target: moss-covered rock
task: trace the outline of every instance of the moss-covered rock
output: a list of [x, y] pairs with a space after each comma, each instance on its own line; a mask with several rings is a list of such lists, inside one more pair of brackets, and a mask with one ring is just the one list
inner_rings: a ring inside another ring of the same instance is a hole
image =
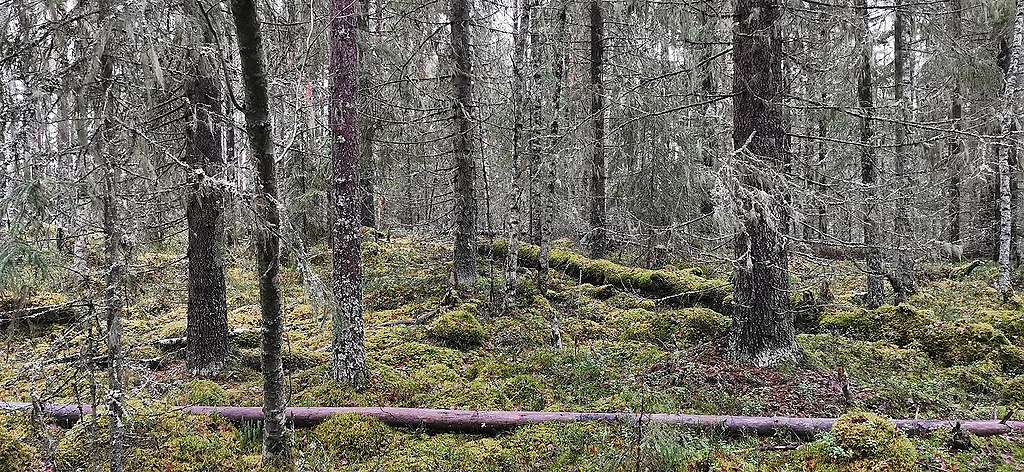
[[473, 313], [466, 309], [458, 309], [444, 312], [429, 326], [427, 332], [430, 337], [448, 346], [460, 349], [472, 349], [480, 346], [486, 338], [486, 334], [482, 326]]
[[1004, 333], [1010, 341], [1019, 344], [1024, 343], [1024, 312], [1017, 310], [988, 310], [978, 313], [976, 318], [980, 321], [987, 322]]
[[1001, 397], [1006, 401], [1013, 404], [1024, 405], [1024, 375], [1013, 377], [1004, 383], [1001, 393]]
[[1000, 351], [1001, 347], [1010, 344], [1002, 332], [994, 328], [991, 324], [980, 322], [956, 321], [935, 323], [926, 332], [921, 341], [921, 347], [929, 356], [946, 365], [964, 365], [981, 360]]
[[728, 331], [731, 325], [731, 318], [715, 311], [705, 308], [686, 308], [686, 309], [671, 311], [669, 317], [677, 322], [676, 332], [678, 336], [692, 342], [700, 342], [722, 336]]
[[358, 462], [384, 453], [394, 445], [398, 437], [391, 429], [377, 418], [358, 415], [338, 415], [331, 418], [317, 426], [314, 430], [314, 435], [319, 442], [330, 454], [339, 459], [349, 462]]
[[896, 429], [895, 425], [887, 419], [874, 414], [862, 411], [854, 411], [844, 415], [836, 422], [831, 431], [832, 442], [838, 449], [834, 451], [831, 460], [844, 465], [844, 470], [882, 471], [901, 472], [914, 469], [917, 456], [916, 450], [906, 437]]

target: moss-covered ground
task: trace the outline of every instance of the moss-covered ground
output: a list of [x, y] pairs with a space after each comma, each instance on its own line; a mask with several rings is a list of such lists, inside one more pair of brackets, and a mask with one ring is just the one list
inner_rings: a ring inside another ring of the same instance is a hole
[[[298, 470], [567, 470], [851, 470], [1024, 470], [1024, 441], [1020, 437], [976, 438], [945, 431], [928, 438], [905, 438], [885, 418], [999, 418], [1024, 403], [1024, 309], [1017, 297], [1004, 305], [992, 287], [995, 267], [983, 264], [964, 279], [927, 280], [907, 305], [867, 311], [852, 302], [864, 281], [853, 263], [793, 261], [793, 296], [804, 356], [802, 363], [771, 369], [740, 366], [723, 359], [723, 341], [731, 320], [723, 307], [690, 306], [619, 283], [597, 286], [581, 282], [581, 271], [557, 272], [543, 294], [525, 273], [507, 310], [501, 310], [502, 263], [481, 259], [482, 278], [471, 291], [448, 292], [448, 249], [441, 244], [397, 236], [364, 242], [366, 342], [371, 386], [361, 393], [338, 387], [328, 380], [329, 317], [317, 302], [329, 259], [323, 248], [308, 253], [309, 272], [293, 262], [281, 275], [287, 321], [285, 367], [292, 406], [345, 406], [377, 405], [438, 408], [603, 411], [717, 414], [845, 417], [832, 431], [806, 441], [781, 434], [772, 438], [730, 437], [638, 423], [529, 426], [493, 437], [396, 429], [367, 418], [340, 416], [314, 429], [294, 431], [295, 462]], [[129, 467], [133, 470], [178, 471], [257, 470], [261, 432], [258, 425], [231, 425], [219, 419], [176, 414], [173, 404], [259, 405], [258, 302], [251, 253], [231, 253], [227, 274], [229, 315], [236, 350], [230, 366], [216, 378], [197, 381], [186, 372], [181, 351], [159, 349], [154, 340], [184, 336], [186, 267], [178, 249], [147, 251], [134, 259], [125, 293], [128, 303], [123, 327], [128, 360]], [[102, 325], [85, 307], [78, 323], [5, 327], [0, 352], [0, 401], [103, 402], [105, 371], [75, 359], [102, 356]], [[67, 430], [16, 415], [0, 415], [0, 471], [40, 470], [52, 462], [55, 470], [103, 470], [105, 421], [88, 419]], [[6, 289], [0, 302], [5, 308], [50, 304], [83, 298], [58, 273], [24, 286]], [[723, 268], [679, 263], [647, 273], [716, 287], [727, 283]], [[563, 347], [554, 347], [551, 324], [558, 319]], [[617, 266], [598, 262], [605, 271]]]

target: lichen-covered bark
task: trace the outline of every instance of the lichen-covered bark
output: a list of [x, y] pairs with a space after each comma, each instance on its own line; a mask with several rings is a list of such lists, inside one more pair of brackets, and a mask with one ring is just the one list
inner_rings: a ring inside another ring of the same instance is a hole
[[359, 135], [359, 123], [356, 108], [357, 79], [357, 56], [355, 3], [350, 0], [331, 0], [330, 63], [331, 85], [329, 111], [331, 135], [333, 180], [332, 193], [334, 217], [332, 235], [333, 272], [332, 283], [334, 298], [333, 314], [332, 365], [333, 378], [337, 381], [355, 388], [366, 387], [367, 376], [363, 336], [362, 283], [360, 246], [361, 209], [363, 189], [359, 177], [360, 144]]
[[514, 299], [518, 278], [519, 263], [518, 258], [518, 247], [520, 236], [521, 210], [520, 205], [522, 190], [519, 180], [524, 147], [524, 137], [530, 134], [523, 134], [525, 109], [528, 104], [526, 90], [527, 86], [526, 77], [523, 70], [527, 56], [527, 34], [530, 30], [532, 0], [518, 0], [514, 36], [515, 52], [512, 63], [513, 75], [512, 89], [513, 111], [512, 161], [510, 206], [507, 227], [508, 250], [506, 255], [504, 289], [502, 295], [502, 310], [508, 310], [510, 302]]
[[[212, 75], [210, 66], [200, 57], [195, 72], [196, 76], [188, 87], [186, 98], [188, 102], [186, 137], [187, 162], [191, 169], [188, 178], [189, 187], [186, 214], [188, 229], [187, 255], [188, 263], [188, 292], [186, 338], [186, 365], [190, 372], [203, 377], [214, 375], [222, 369], [227, 359], [229, 332], [227, 316], [224, 251], [224, 210], [225, 202], [223, 186], [212, 180], [222, 177], [224, 165], [221, 147], [221, 128], [218, 117], [221, 113], [221, 100], [218, 82]], [[201, 2], [196, 2], [194, 14], [204, 33], [204, 43], [211, 47], [216, 38], [198, 9], [204, 7]]]
[[869, 28], [870, 12], [866, 6], [866, 0], [858, 0], [857, 5], [862, 14], [861, 36], [859, 40], [860, 50], [859, 73], [857, 91], [861, 117], [860, 121], [861, 145], [860, 149], [861, 181], [863, 188], [864, 202], [862, 226], [863, 230], [863, 240], [866, 252], [865, 258], [867, 277], [867, 293], [865, 297], [865, 305], [869, 308], [877, 308], [883, 304], [884, 292], [884, 283], [883, 260], [880, 245], [880, 231], [877, 195], [878, 164], [873, 141], [873, 101], [871, 59], [872, 55], [872, 39]]
[[593, 131], [592, 153], [590, 167], [590, 209], [589, 220], [590, 226], [589, 245], [591, 257], [601, 258], [605, 256], [607, 249], [607, 208], [606, 189], [607, 177], [605, 157], [604, 138], [605, 131], [604, 92], [602, 70], [604, 54], [604, 21], [601, 0], [590, 0], [590, 51], [591, 111]]
[[1010, 297], [1010, 254], [1012, 221], [1010, 180], [1011, 176], [1010, 154], [1014, 145], [1014, 140], [1011, 134], [1017, 127], [1018, 100], [1021, 69], [1021, 50], [1024, 46], [1024, 2], [1018, 2], [1014, 24], [1013, 39], [1009, 54], [1009, 63], [1007, 68], [1002, 100], [1002, 109], [1000, 114], [1001, 130], [1004, 141], [998, 150], [999, 196], [999, 249], [998, 253], [999, 275], [997, 286], [1005, 301]]
[[262, 459], [265, 465], [276, 468], [291, 461], [286, 435], [285, 415], [286, 397], [281, 351], [283, 327], [279, 278], [280, 256], [280, 212], [278, 208], [278, 189], [271, 123], [269, 113], [265, 56], [260, 25], [254, 0], [231, 0], [242, 72], [242, 81], [245, 94], [245, 120], [251, 155], [256, 169], [258, 190], [255, 213], [258, 219], [256, 248], [261, 314], [261, 366], [263, 378], [263, 442]]
[[783, 192], [771, 171], [782, 168], [787, 153], [782, 106], [784, 88], [782, 42], [778, 22], [782, 13], [779, 3], [773, 0], [737, 0], [733, 44], [734, 95], [733, 104], [733, 141], [738, 150], [734, 210], [737, 228], [734, 244], [735, 262], [733, 285], [734, 303], [729, 345], [730, 356], [737, 361], [762, 366], [774, 365], [795, 360], [799, 352], [795, 339], [793, 316], [789, 306], [788, 256], [784, 234], [785, 210]]
[[454, 220], [455, 236], [453, 270], [455, 283], [462, 286], [473, 285], [477, 277], [474, 247], [476, 238], [476, 220], [477, 206], [476, 195], [474, 145], [476, 126], [474, 119], [472, 64], [468, 29], [470, 25], [470, 5], [468, 0], [451, 0], [450, 21], [452, 56], [452, 81], [455, 96], [453, 114], [455, 129], [453, 148], [455, 166], [454, 181]]
[[550, 264], [550, 257], [552, 238], [552, 229], [555, 201], [555, 190], [556, 168], [558, 153], [561, 137], [561, 98], [565, 68], [566, 53], [564, 46], [556, 46], [563, 39], [567, 18], [566, 6], [563, 2], [559, 10], [556, 30], [554, 35], [556, 48], [552, 55], [552, 69], [554, 84], [551, 97], [552, 115], [544, 165], [545, 174], [541, 180], [545, 191], [542, 215], [539, 231], [540, 256], [536, 282], [538, 287], [543, 293], [546, 289]]
[[893, 250], [895, 262], [893, 281], [894, 303], [898, 305], [917, 292], [917, 286], [914, 276], [914, 252], [910, 250], [908, 241], [913, 233], [910, 211], [910, 195], [913, 185], [908, 154], [911, 149], [908, 143], [910, 128], [909, 123], [912, 118], [910, 111], [913, 106], [910, 94], [911, 78], [913, 67], [910, 45], [913, 35], [913, 27], [910, 6], [905, 4], [904, 0], [896, 0], [895, 6], [894, 37], [894, 91], [897, 101], [896, 145], [894, 162], [895, 176], [899, 184], [895, 197], [894, 238]]

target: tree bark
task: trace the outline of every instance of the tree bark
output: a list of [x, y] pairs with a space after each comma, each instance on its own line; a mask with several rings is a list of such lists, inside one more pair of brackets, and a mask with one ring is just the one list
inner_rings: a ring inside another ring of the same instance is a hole
[[334, 214], [332, 243], [333, 269], [332, 282], [334, 299], [333, 314], [332, 369], [334, 381], [359, 389], [364, 388], [368, 379], [364, 344], [360, 239], [360, 213], [363, 189], [359, 179], [360, 149], [359, 120], [356, 108], [358, 71], [355, 3], [350, 0], [331, 0], [331, 43], [330, 70], [331, 80], [330, 117], [333, 177], [332, 193]]
[[607, 165], [605, 161], [605, 130], [604, 91], [602, 72], [604, 53], [604, 21], [601, 0], [590, 0], [590, 50], [591, 112], [593, 131], [592, 153], [590, 165], [590, 182], [591, 200], [589, 220], [591, 226], [589, 240], [590, 256], [596, 258], [604, 258], [607, 251], [607, 195], [606, 191], [607, 177]]
[[1021, 50], [1024, 45], [1024, 2], [1019, 2], [1017, 6], [1013, 34], [1013, 39], [1009, 54], [1009, 60], [1004, 84], [1002, 109], [1000, 114], [1001, 132], [1003, 141], [997, 149], [998, 157], [999, 189], [999, 243], [998, 260], [999, 268], [998, 289], [1004, 300], [1008, 300], [1010, 293], [1010, 273], [1011, 233], [1012, 225], [1010, 175], [1012, 171], [1010, 164], [1010, 154], [1015, 145], [1012, 133], [1018, 127], [1016, 115], [1018, 111], [1018, 83], [1021, 72]]
[[[961, 188], [962, 156], [961, 137], [954, 133], [947, 138], [949, 184], [948, 219], [948, 241], [953, 244], [959, 244], [961, 237], [961, 206], [960, 202]], [[954, 85], [952, 93], [949, 118], [954, 131], [959, 131], [962, 117], [961, 92], [961, 78], [958, 64], [951, 64], [950, 68], [954, 77]], [[960, 0], [949, 0], [952, 19], [951, 35], [954, 41], [961, 41], [962, 33], [961, 4]]]
[[788, 254], [782, 224], [786, 221], [784, 199], [778, 173], [767, 174], [783, 166], [787, 154], [782, 105], [784, 87], [782, 45], [779, 22], [783, 11], [775, 0], [737, 0], [733, 42], [734, 91], [733, 106], [733, 138], [739, 175], [734, 183], [734, 207], [737, 229], [734, 239], [734, 313], [729, 342], [729, 354], [737, 361], [762, 366], [770, 366], [795, 360], [800, 352], [795, 340], [793, 315], [789, 308]]
[[475, 259], [476, 221], [477, 207], [475, 181], [476, 174], [474, 150], [474, 139], [476, 132], [473, 98], [472, 63], [469, 40], [470, 14], [470, 5], [468, 0], [451, 0], [450, 20], [452, 55], [452, 80], [455, 97], [453, 119], [455, 127], [454, 146], [455, 173], [454, 178], [454, 187], [455, 199], [454, 218], [455, 236], [453, 270], [455, 286], [472, 286], [476, 282], [477, 272]]
[[[224, 165], [221, 147], [221, 128], [219, 121], [222, 114], [219, 84], [213, 73], [215, 69], [207, 58], [197, 57], [195, 76], [187, 90], [188, 108], [188, 125], [186, 129], [187, 163], [192, 168], [188, 176], [189, 190], [186, 218], [188, 223], [187, 257], [188, 261], [188, 294], [186, 336], [186, 365], [190, 372], [201, 377], [212, 376], [222, 369], [227, 359], [229, 334], [227, 314], [224, 251], [224, 188], [215, 180], [222, 177]], [[206, 8], [203, 1], [197, 0], [192, 6], [195, 19], [203, 33], [203, 48], [214, 48], [216, 37], [203, 13]]]
[[[596, 412], [480, 411], [383, 407], [293, 407], [287, 409], [287, 417], [297, 428], [313, 427], [334, 416], [351, 414], [375, 417], [390, 426], [451, 432], [476, 433], [496, 433], [524, 426], [547, 423], [618, 422], [636, 423], [638, 416], [634, 413]], [[838, 419], [832, 418], [770, 417], [697, 415], [655, 413], [643, 415], [643, 421], [672, 427], [750, 435], [769, 436], [787, 432], [802, 438], [812, 438], [831, 429]], [[907, 435], [918, 436], [928, 435], [943, 429], [959, 428], [979, 436], [994, 436], [1024, 430], [1024, 422], [991, 420], [949, 420], [893, 419], [895, 426]], [[205, 406], [183, 406], [182, 411], [198, 415], [217, 415], [235, 423], [249, 423], [261, 420], [263, 412], [257, 407]], [[69, 425], [91, 413], [90, 405], [66, 405], [44, 404], [41, 411], [63, 425]], [[28, 403], [0, 403], [0, 411], [29, 411], [34, 407]]]
[[910, 46], [913, 36], [913, 19], [910, 12], [911, 6], [906, 4], [904, 0], [895, 0], [894, 39], [894, 91], [897, 101], [897, 120], [895, 134], [896, 145], [894, 162], [895, 176], [898, 182], [895, 198], [894, 237], [893, 251], [895, 262], [893, 291], [894, 304], [898, 305], [917, 292], [917, 285], [914, 279], [914, 253], [908, 245], [908, 241], [913, 232], [910, 216], [910, 198], [907, 192], [912, 192], [913, 186], [910, 167], [908, 163], [909, 139], [912, 102], [911, 93], [913, 64]]
[[527, 84], [526, 77], [523, 70], [527, 55], [527, 35], [530, 30], [532, 4], [532, 0], [517, 0], [514, 36], [515, 52], [512, 59], [513, 79], [512, 87], [513, 111], [512, 161], [510, 205], [507, 230], [508, 246], [505, 261], [505, 272], [504, 289], [502, 293], [502, 311], [508, 310], [511, 302], [514, 298], [518, 279], [519, 262], [518, 257], [518, 247], [520, 235], [522, 188], [520, 184], [521, 161], [524, 148], [524, 136], [531, 136], [524, 129], [525, 108], [529, 105], [526, 92]]
[[860, 67], [857, 90], [861, 116], [860, 123], [861, 144], [860, 148], [861, 180], [864, 196], [864, 201], [862, 225], [863, 229], [863, 241], [866, 251], [867, 293], [865, 297], [865, 305], [869, 308], [876, 308], [884, 304], [884, 281], [883, 260], [880, 245], [879, 211], [877, 199], [878, 165], [873, 139], [873, 100], [871, 58], [873, 53], [870, 29], [870, 11], [865, 0], [857, 0], [857, 7], [862, 13], [861, 35], [859, 39], [860, 53]]
[[242, 81], [245, 94], [245, 109], [246, 131], [250, 144], [250, 152], [256, 168], [258, 191], [255, 210], [258, 220], [256, 248], [262, 328], [261, 347], [261, 365], [263, 380], [263, 435], [262, 460], [266, 466], [279, 467], [290, 462], [290, 453], [286, 435], [285, 418], [286, 396], [281, 352], [283, 328], [279, 279], [280, 257], [280, 212], [278, 206], [278, 189], [271, 123], [268, 108], [268, 98], [265, 58], [261, 29], [254, 0], [232, 0], [232, 10], [242, 71]]

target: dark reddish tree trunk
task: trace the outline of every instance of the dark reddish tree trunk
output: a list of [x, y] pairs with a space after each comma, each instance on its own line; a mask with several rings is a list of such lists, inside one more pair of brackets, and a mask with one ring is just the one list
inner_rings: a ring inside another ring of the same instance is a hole
[[330, 59], [331, 89], [329, 103], [333, 174], [332, 193], [334, 217], [332, 235], [333, 274], [332, 283], [334, 298], [332, 356], [332, 370], [334, 380], [356, 388], [365, 388], [367, 380], [362, 313], [362, 284], [360, 242], [361, 213], [363, 189], [359, 177], [360, 144], [358, 115], [356, 110], [358, 71], [355, 3], [350, 0], [331, 0]]

